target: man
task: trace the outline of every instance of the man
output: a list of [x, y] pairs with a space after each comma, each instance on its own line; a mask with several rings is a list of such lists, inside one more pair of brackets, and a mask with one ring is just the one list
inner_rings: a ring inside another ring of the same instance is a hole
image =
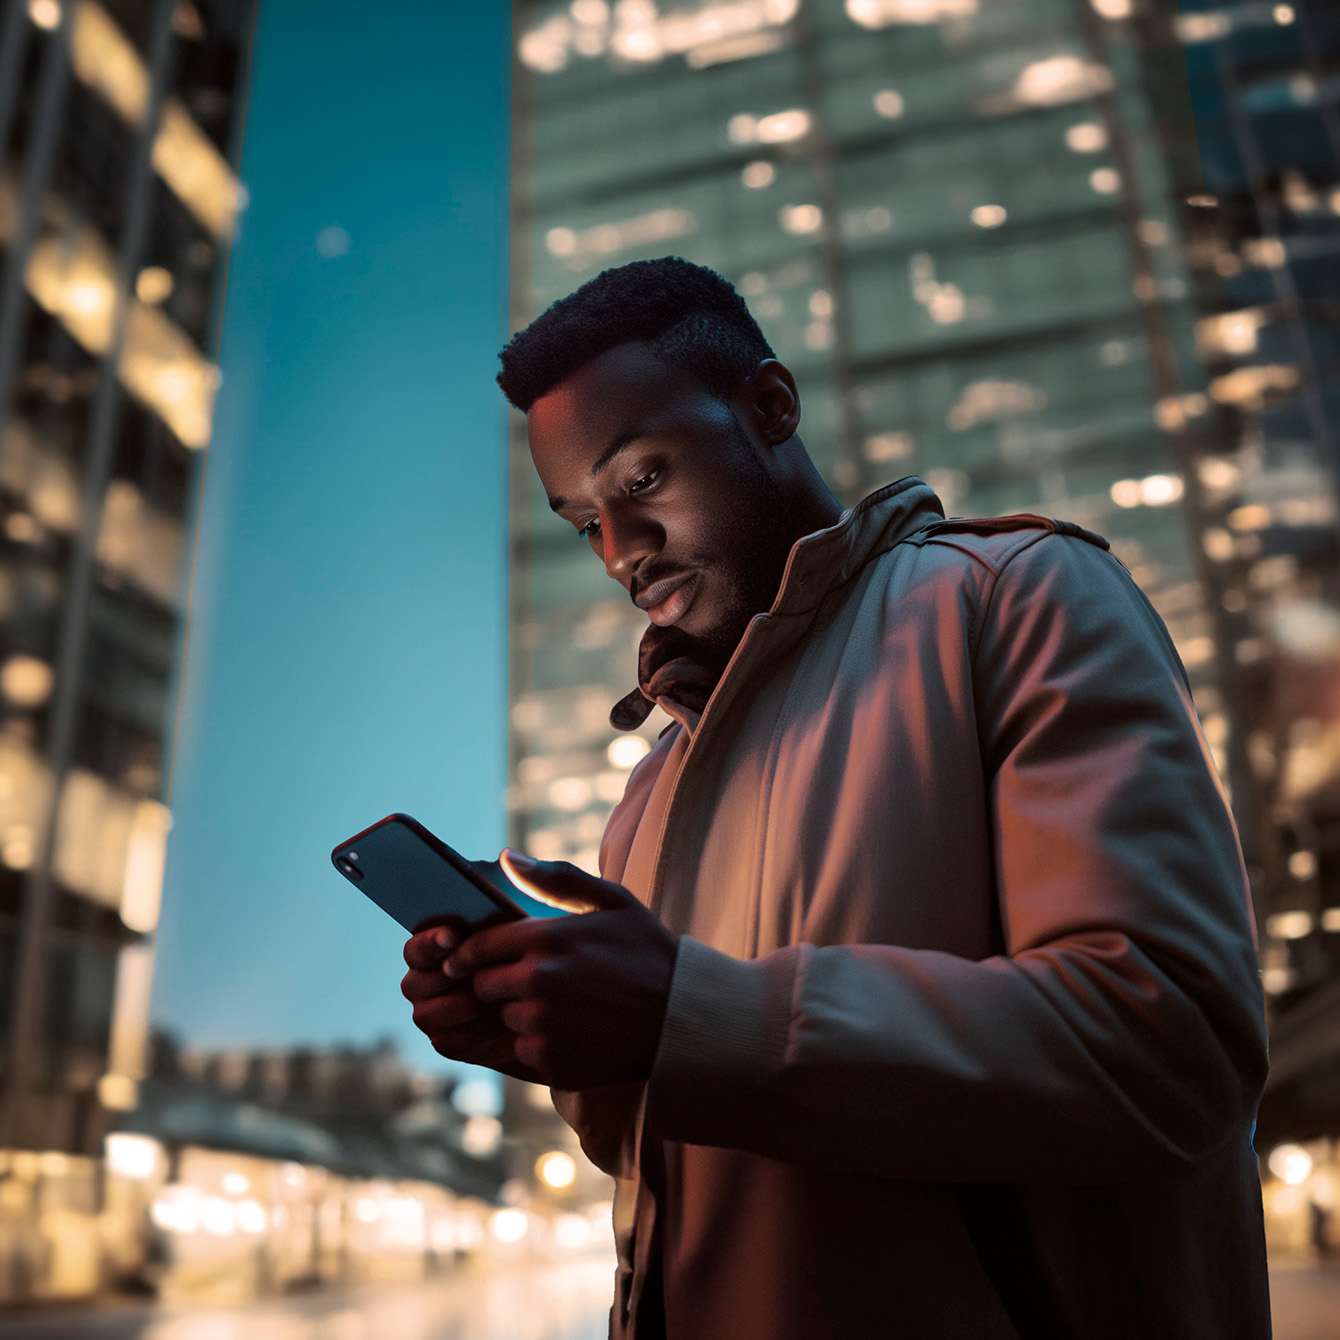
[[547, 1084], [593, 1160], [617, 1178], [621, 1260], [612, 1333], [687, 1340], [793, 1337], [1263, 1337], [1269, 1334], [1259, 1184], [1250, 1133], [1266, 1066], [1262, 1006], [1242, 859], [1175, 652], [1161, 621], [1099, 536], [1034, 517], [947, 523], [931, 489], [909, 477], [842, 511], [802, 446], [797, 388], [728, 282], [673, 257], [607, 271], [549, 309], [505, 348], [500, 385], [527, 417], [532, 459], [549, 499], [649, 618], [635, 694], [616, 709], [626, 725], [658, 701], [675, 721], [634, 773], [605, 833], [601, 881], [566, 865], [503, 854], [516, 881], [583, 915], [503, 925], [458, 943], [444, 928], [415, 936], [405, 948], [415, 1020], [442, 1054]]

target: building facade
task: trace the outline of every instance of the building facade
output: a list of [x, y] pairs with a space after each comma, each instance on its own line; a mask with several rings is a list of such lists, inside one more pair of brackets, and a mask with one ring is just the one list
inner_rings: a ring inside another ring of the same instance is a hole
[[1239, 495], [1223, 529], [1207, 534], [1207, 545], [1232, 573], [1222, 597], [1241, 622], [1235, 650], [1244, 682], [1244, 732], [1261, 799], [1266, 870], [1261, 907], [1263, 977], [1272, 1008], [1272, 1070], [1258, 1128], [1264, 1141], [1340, 1134], [1340, 712], [1340, 560], [1336, 532], [1336, 447], [1340, 426], [1337, 329], [1340, 309], [1340, 89], [1333, 72], [1340, 57], [1340, 12], [1316, 2], [1258, 7], [1185, 5], [1180, 21], [1195, 108], [1205, 189], [1196, 201], [1193, 246], [1212, 284], [1220, 314], [1203, 324], [1220, 337], [1206, 343], [1212, 389], [1227, 387]]
[[145, 1066], [148, 993], [169, 812], [166, 805], [177, 670], [185, 620], [195, 507], [218, 373], [211, 359], [222, 275], [242, 191], [231, 163], [252, 20], [250, 0], [8, 0], [0, 24], [0, 622], [0, 1147], [97, 1154], [111, 1113], [133, 1106]]
[[[1032, 511], [1072, 519], [1105, 535], [1164, 617], [1185, 663], [1210, 747], [1238, 818], [1261, 924], [1265, 981], [1278, 1013], [1335, 978], [1340, 898], [1316, 800], [1340, 773], [1336, 684], [1335, 395], [1324, 390], [1337, 347], [1330, 241], [1337, 228], [1334, 23], [1320, 4], [1179, 8], [1162, 0], [548, 0], [516, 6], [514, 321], [519, 325], [605, 266], [673, 252], [721, 271], [736, 284], [802, 389], [804, 442], [844, 503], [913, 472], [936, 488], [951, 515]], [[643, 620], [533, 486], [519, 418], [512, 450], [513, 749], [512, 841], [593, 868], [603, 823], [628, 771], [666, 721], [654, 713], [638, 739], [615, 736], [606, 713], [632, 685]]]

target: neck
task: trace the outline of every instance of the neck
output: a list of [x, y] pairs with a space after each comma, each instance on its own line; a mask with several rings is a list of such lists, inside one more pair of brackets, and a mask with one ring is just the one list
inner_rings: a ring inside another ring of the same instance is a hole
[[783, 496], [786, 501], [786, 527], [790, 543], [836, 524], [845, 509], [828, 487], [814, 465], [799, 437], [792, 437], [788, 442], [776, 449], [774, 459]]

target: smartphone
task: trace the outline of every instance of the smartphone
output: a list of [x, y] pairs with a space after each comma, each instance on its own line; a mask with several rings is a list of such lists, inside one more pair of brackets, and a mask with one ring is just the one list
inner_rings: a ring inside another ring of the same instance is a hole
[[335, 868], [410, 933], [443, 922], [461, 922], [469, 929], [523, 917], [528, 914], [464, 858], [410, 816], [396, 812], [336, 846], [330, 855]]

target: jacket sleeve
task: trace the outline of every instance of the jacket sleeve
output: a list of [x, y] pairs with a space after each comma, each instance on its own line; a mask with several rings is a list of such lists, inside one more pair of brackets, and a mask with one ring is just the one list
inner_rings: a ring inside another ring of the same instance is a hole
[[887, 945], [793, 946], [746, 963], [684, 938], [649, 1090], [648, 1123], [664, 1139], [727, 1147], [824, 1168], [921, 1180], [1099, 1184], [1174, 1173], [1208, 1154], [1250, 1121], [1266, 1075], [1265, 1032], [1247, 886], [1233, 823], [1198, 726], [1180, 663], [1159, 617], [1113, 556], [1079, 539], [1048, 535], [1016, 553], [983, 597], [973, 658], [975, 703], [992, 822], [995, 876], [1005, 952], [980, 961]]

